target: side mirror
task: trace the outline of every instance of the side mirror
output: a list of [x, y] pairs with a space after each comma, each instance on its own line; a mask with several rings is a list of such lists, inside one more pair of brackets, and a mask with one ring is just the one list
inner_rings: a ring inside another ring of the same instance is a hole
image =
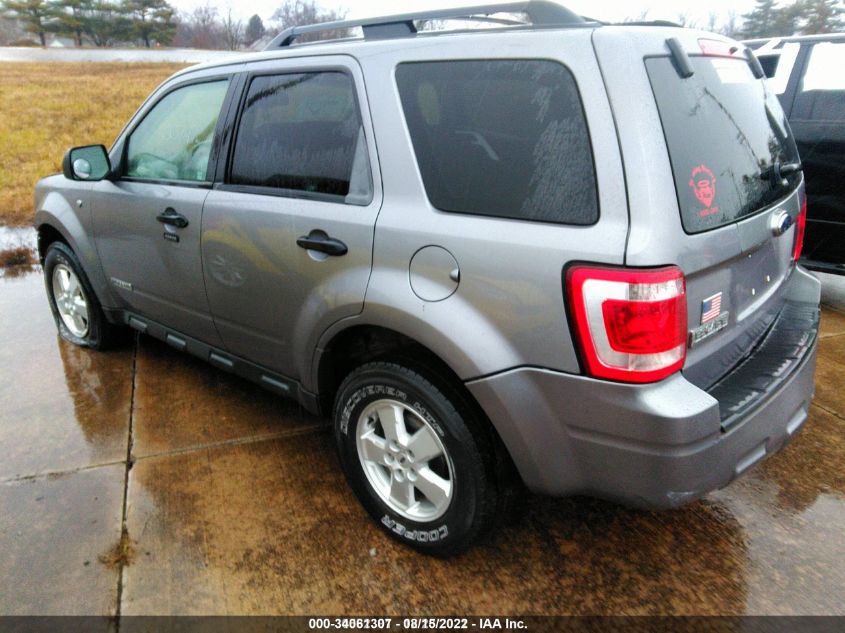
[[111, 164], [106, 149], [103, 145], [92, 145], [73, 148], [67, 151], [63, 160], [63, 172], [65, 177], [71, 180], [82, 181], [101, 181], [111, 172]]

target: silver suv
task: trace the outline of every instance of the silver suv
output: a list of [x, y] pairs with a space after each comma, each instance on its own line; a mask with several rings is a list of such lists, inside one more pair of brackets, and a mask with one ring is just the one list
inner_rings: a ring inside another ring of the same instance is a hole
[[[75, 147], [65, 156], [64, 171], [37, 184], [35, 221], [50, 302], [62, 337], [80, 345], [104, 348], [125, 325], [333, 417], [340, 461], [360, 502], [388, 534], [427, 553], [447, 555], [461, 550], [508, 513], [524, 486], [539, 493], [596, 495], [640, 507], [673, 508], [721, 487], [785, 445], [804, 423], [812, 394], [819, 315], [820, 284], [798, 265], [806, 207], [801, 166], [789, 126], [754, 56], [739, 43], [712, 34], [661, 25], [605, 25], [586, 20], [553, 3], [530, 2], [299, 27], [281, 33], [265, 52], [179, 71], [148, 98], [108, 152], [101, 146]], [[302, 42], [327, 29], [338, 38], [325, 42]], [[487, 27], [445, 30], [459, 19]]]

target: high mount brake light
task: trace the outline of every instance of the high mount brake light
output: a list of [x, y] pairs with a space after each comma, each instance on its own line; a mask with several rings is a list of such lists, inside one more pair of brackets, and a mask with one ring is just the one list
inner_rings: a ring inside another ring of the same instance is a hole
[[797, 216], [795, 238], [793, 249], [793, 254], [792, 258], [796, 263], [800, 258], [803, 247], [804, 237], [806, 224], [807, 206], [806, 194], [803, 199], [801, 209], [799, 215]]
[[686, 358], [687, 340], [687, 307], [684, 275], [678, 267], [669, 267], [658, 269], [633, 269], [575, 266], [567, 272], [566, 285], [573, 321], [586, 370], [593, 377], [633, 383], [642, 383], [658, 381], [681, 369]]
[[[741, 51], [741, 47], [735, 44], [719, 40], [702, 38], [698, 40], [699, 46], [703, 55], [709, 57], [720, 57], [735, 58]], [[738, 58], [743, 59], [740, 55]]]

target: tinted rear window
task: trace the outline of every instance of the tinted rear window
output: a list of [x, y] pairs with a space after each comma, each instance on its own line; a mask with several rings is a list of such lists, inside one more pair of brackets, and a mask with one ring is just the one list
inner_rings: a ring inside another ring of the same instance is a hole
[[445, 211], [537, 221], [586, 225], [594, 223], [599, 218], [593, 160], [586, 122], [574, 78], [563, 65], [548, 61], [501, 60], [497, 61], [456, 61], [401, 64], [397, 70], [398, 88], [420, 170], [429, 199], [434, 206]]
[[769, 176], [775, 162], [785, 163], [798, 161], [794, 140], [777, 98], [767, 89], [764, 80], [755, 80], [745, 60], [707, 57], [690, 57], [695, 74], [686, 80], [680, 78], [669, 58], [650, 58], [645, 62], [660, 113], [673, 170], [683, 223], [686, 231], [695, 233], [725, 225], [752, 214], [781, 198], [796, 187], [800, 179], [799, 173], [790, 176], [785, 186]]

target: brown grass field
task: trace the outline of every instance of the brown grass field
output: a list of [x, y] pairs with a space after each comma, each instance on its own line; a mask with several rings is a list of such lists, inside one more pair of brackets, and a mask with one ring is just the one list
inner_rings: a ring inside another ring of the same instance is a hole
[[185, 65], [157, 63], [0, 63], [0, 225], [25, 225], [30, 223], [33, 215], [33, 186], [39, 178], [60, 170], [63, 153], [71, 146], [101, 143], [109, 147], [128, 119], [157, 85]]

